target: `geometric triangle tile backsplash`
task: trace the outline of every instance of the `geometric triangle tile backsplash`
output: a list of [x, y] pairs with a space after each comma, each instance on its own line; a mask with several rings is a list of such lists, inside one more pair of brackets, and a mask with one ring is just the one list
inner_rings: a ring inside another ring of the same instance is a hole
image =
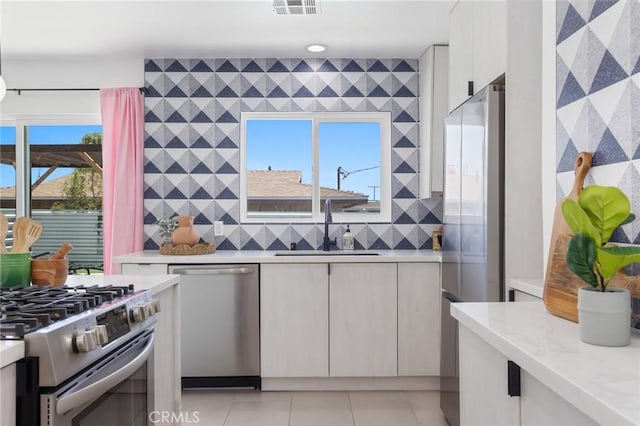
[[[633, 211], [637, 216], [640, 212], [640, 175], [637, 171], [640, 154], [640, 67], [636, 66], [640, 61], [640, 0], [605, 1], [597, 0], [565, 0], [556, 2], [556, 59], [557, 103], [556, 144], [557, 199], [565, 197], [573, 180], [573, 168], [576, 155], [582, 151], [593, 152], [593, 164], [585, 183], [617, 186], [622, 189], [631, 201]], [[613, 235], [612, 241], [625, 242], [640, 241], [640, 223], [637, 219], [633, 224], [625, 225]]]
[[[152, 58], [145, 61], [145, 193], [144, 249], [157, 249], [160, 238], [155, 220], [186, 214], [195, 216], [195, 225], [203, 239], [215, 242], [219, 250], [284, 250], [294, 241], [301, 248], [317, 249], [321, 243], [322, 230], [320, 224], [295, 223], [283, 224], [240, 224], [239, 175], [240, 113], [251, 111], [309, 111], [389, 111], [392, 117], [392, 147], [393, 217], [391, 223], [351, 224], [358, 248], [387, 248], [408, 249], [431, 248], [431, 230], [443, 220], [441, 196], [426, 200], [418, 199], [419, 100], [418, 85], [418, 63], [417, 59], [287, 58], [196, 58], [190, 59]], [[612, 128], [603, 146], [610, 158], [628, 157], [630, 147], [619, 144], [619, 137]], [[214, 237], [211, 224], [215, 220], [225, 221], [225, 237]], [[565, 102], [573, 101], [581, 92], [568, 87]], [[331, 236], [342, 236], [343, 226], [336, 223], [331, 230]], [[578, 31], [576, 22], [567, 23], [566, 33]], [[619, 61], [613, 52], [603, 66]], [[607, 84], [605, 73], [601, 72], [597, 85]]]

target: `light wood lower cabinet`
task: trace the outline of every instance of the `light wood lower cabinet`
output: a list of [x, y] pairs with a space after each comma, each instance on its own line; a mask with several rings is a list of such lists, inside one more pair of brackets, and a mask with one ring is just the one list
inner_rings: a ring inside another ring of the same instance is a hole
[[328, 311], [328, 264], [263, 264], [261, 268], [260, 327], [261, 337], [261, 377], [325, 377], [329, 376], [328, 343], [329, 324]]
[[440, 303], [441, 298], [440, 281], [440, 265], [436, 263], [398, 263], [398, 376], [440, 376], [440, 336], [441, 326]]
[[160, 301], [161, 312], [157, 315], [157, 320], [154, 326], [154, 358], [153, 362], [154, 380], [153, 386], [155, 411], [180, 413], [181, 402], [180, 339], [179, 285], [174, 285], [152, 296]]
[[121, 274], [130, 275], [141, 275], [145, 276], [154, 275], [166, 275], [168, 272], [168, 264], [121, 264], [120, 266]]
[[438, 376], [440, 364], [440, 267], [438, 263], [363, 263], [307, 264], [261, 264], [261, 376], [265, 378]]
[[0, 369], [0, 425], [16, 425], [16, 364], [11, 364]]
[[[514, 390], [519, 391], [520, 396], [509, 396], [509, 387], [508, 358], [503, 354], [465, 326], [460, 326], [460, 412], [462, 425], [491, 425], [554, 426], [573, 425], [590, 426], [599, 424], [563, 398], [522, 368], [512, 375], [519, 378], [519, 386], [514, 385]], [[514, 383], [514, 376], [510, 382]]]
[[330, 264], [329, 304], [330, 320], [330, 375], [334, 377], [364, 377], [397, 376], [397, 265], [392, 263], [380, 264], [364, 264]]

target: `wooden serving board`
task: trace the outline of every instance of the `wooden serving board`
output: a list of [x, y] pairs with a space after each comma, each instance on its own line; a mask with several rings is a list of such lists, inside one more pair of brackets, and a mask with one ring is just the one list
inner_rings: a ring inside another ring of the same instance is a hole
[[[543, 299], [546, 308], [550, 313], [574, 322], [578, 322], [577, 297], [578, 289], [588, 285], [568, 268], [566, 261], [567, 246], [572, 234], [562, 215], [561, 202], [556, 205], [553, 224], [547, 268], [544, 285]], [[573, 188], [567, 198], [577, 200], [579, 194], [583, 187], [585, 177], [591, 164], [591, 154], [582, 152], [577, 156], [575, 169], [576, 175]], [[640, 298], [640, 276], [629, 276], [619, 271], [611, 280], [610, 286], [630, 289], [632, 298]]]
[[[578, 323], [577, 300], [578, 289], [587, 285], [567, 267], [566, 256], [567, 246], [572, 234], [568, 233], [559, 236], [552, 254], [551, 261], [547, 267], [547, 275], [545, 280], [544, 295], [544, 301], [546, 309], [553, 314]], [[618, 272], [612, 279], [609, 286], [629, 289], [632, 298], [636, 298], [640, 299], [640, 276], [629, 276], [622, 272]]]

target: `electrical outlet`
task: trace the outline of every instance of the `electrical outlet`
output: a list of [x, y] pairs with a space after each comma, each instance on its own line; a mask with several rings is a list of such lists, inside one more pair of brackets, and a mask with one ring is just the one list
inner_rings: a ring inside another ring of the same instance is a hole
[[224, 225], [223, 221], [214, 221], [214, 236], [223, 236], [224, 234]]

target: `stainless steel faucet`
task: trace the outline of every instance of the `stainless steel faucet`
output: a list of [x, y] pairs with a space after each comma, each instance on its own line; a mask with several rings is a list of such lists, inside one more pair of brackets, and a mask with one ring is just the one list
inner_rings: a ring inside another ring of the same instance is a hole
[[329, 235], [329, 223], [332, 223], [331, 200], [327, 198], [325, 202], [325, 211], [324, 230], [323, 247], [323, 251], [329, 251], [332, 245], [337, 246], [337, 238], [333, 240], [330, 240]]

